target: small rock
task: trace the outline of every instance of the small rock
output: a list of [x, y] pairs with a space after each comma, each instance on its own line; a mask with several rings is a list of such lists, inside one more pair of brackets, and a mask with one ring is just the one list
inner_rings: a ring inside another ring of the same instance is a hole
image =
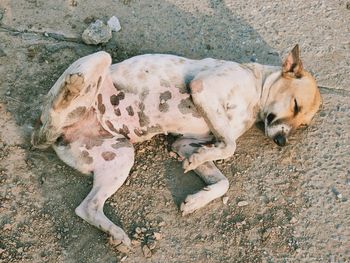
[[249, 203], [246, 201], [240, 201], [240, 203], [239, 201], [237, 205], [240, 207], [247, 206]]
[[336, 197], [338, 199], [342, 199], [342, 195], [335, 187], [331, 187], [333, 188], [331, 189], [333, 193]]
[[158, 226], [162, 227], [166, 225], [167, 224], [163, 221], [159, 223]]
[[140, 227], [136, 227], [135, 232], [138, 234], [140, 234], [142, 231]]
[[156, 241], [157, 240], [161, 240], [162, 238], [162, 234], [157, 232], [154, 232], [153, 235]]
[[152, 255], [152, 253], [150, 249], [147, 245], [144, 245], [142, 248], [143, 253], [146, 258], [150, 258]]
[[171, 158], [177, 158], [177, 154], [175, 152], [171, 151], [170, 150], [169, 155]]
[[88, 28], [84, 31], [82, 35], [82, 39], [84, 43], [93, 45], [97, 45], [101, 43], [106, 43], [112, 38], [112, 34], [111, 29], [109, 26], [105, 25], [103, 21], [99, 20], [94, 21], [96, 22], [90, 24]]
[[110, 27], [112, 31], [117, 32], [121, 30], [121, 26], [119, 20], [116, 16], [112, 16], [108, 21], [107, 23], [109, 27]]
[[117, 246], [116, 247], [117, 250], [122, 253], [127, 254], [129, 252], [129, 248], [125, 245], [122, 243]]
[[255, 53], [253, 53], [250, 59], [251, 62], [257, 62], [258, 60]]
[[13, 229], [12, 228], [11, 224], [5, 224], [3, 227], [3, 231], [9, 230]]
[[226, 196], [222, 198], [222, 201], [224, 205], [226, 205], [228, 201], [229, 198]]
[[70, 5], [74, 7], [76, 7], [78, 4], [79, 3], [75, 0], [71, 0], [71, 1]]
[[292, 219], [290, 221], [291, 224], [293, 224], [297, 223], [298, 220], [294, 217], [292, 217]]
[[140, 245], [141, 241], [140, 243], [140, 240], [136, 239], [132, 239], [132, 241], [131, 242], [133, 246], [136, 246]]
[[17, 250], [18, 253], [23, 253], [23, 247], [19, 247]]
[[147, 245], [148, 246], [150, 250], [154, 250], [156, 247], [156, 242], [152, 240], [148, 242]]
[[125, 184], [127, 186], [131, 185], [130, 184], [130, 180], [127, 180]]

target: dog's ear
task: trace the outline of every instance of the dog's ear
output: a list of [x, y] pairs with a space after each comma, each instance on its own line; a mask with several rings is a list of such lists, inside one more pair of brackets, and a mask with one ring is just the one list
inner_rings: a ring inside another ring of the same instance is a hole
[[300, 58], [299, 45], [297, 44], [288, 55], [286, 59], [284, 60], [282, 68], [282, 72], [283, 76], [289, 76], [297, 78], [302, 78], [303, 68], [302, 62]]

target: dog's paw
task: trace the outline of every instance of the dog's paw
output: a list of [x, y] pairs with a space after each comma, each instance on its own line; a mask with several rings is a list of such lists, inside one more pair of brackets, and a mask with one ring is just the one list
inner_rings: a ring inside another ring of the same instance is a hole
[[189, 158], [184, 160], [183, 163], [183, 168], [185, 173], [186, 173], [197, 168], [197, 167], [203, 163], [203, 161], [201, 161], [200, 155], [196, 153], [193, 153]]
[[119, 240], [115, 240], [111, 235], [108, 240], [108, 243], [114, 247], [120, 252], [124, 253], [125, 254], [129, 253], [131, 250], [131, 246], [126, 244], [123, 241]]
[[207, 187], [202, 190], [194, 194], [190, 195], [188, 195], [180, 207], [180, 211], [181, 211], [183, 216], [192, 213], [206, 205], [206, 204], [210, 202], [207, 197], [208, 197], [208, 190], [204, 190], [206, 189], [210, 189], [208, 188]]
[[131, 241], [130, 239], [124, 231], [119, 231], [119, 229], [116, 230], [118, 231], [112, 231], [110, 232], [109, 243], [114, 246], [119, 247], [127, 247], [129, 250], [131, 247]]

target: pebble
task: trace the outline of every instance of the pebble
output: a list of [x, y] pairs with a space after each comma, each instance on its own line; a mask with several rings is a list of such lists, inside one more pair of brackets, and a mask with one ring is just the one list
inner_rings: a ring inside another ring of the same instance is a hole
[[336, 197], [338, 199], [342, 199], [342, 194], [334, 187], [333, 186], [331, 190]]
[[161, 240], [162, 238], [162, 234], [157, 232], [155, 232], [153, 233], [155, 240]]
[[5, 224], [3, 227], [3, 231], [9, 230], [13, 229], [12, 228], [11, 224]]
[[129, 252], [129, 248], [125, 245], [123, 243], [119, 245], [115, 248], [120, 252], [126, 254]]
[[171, 151], [170, 150], [169, 155], [171, 158], [177, 158], [177, 154], [175, 152]]
[[147, 245], [144, 245], [142, 248], [143, 253], [146, 258], [150, 258], [152, 255], [152, 253], [150, 249]]
[[226, 195], [225, 197], [222, 198], [222, 201], [224, 205], [226, 205], [229, 199]]
[[100, 20], [96, 20], [95, 22], [91, 23], [87, 29], [83, 32], [82, 37], [83, 42], [87, 44], [96, 45], [103, 43], [107, 43], [112, 37], [112, 33], [110, 27], [104, 24], [104, 22]]
[[132, 243], [133, 246], [137, 246], [141, 244], [140, 240], [136, 239], [132, 239], [131, 243]]
[[162, 227], [166, 225], [167, 224], [163, 221], [159, 223], [158, 226]]
[[121, 30], [121, 26], [119, 20], [116, 16], [112, 16], [108, 21], [107, 23], [109, 27], [110, 27], [112, 31], [117, 32]]
[[136, 227], [135, 232], [138, 234], [140, 234], [142, 231], [140, 227]]
[[154, 250], [156, 247], [156, 242], [154, 241], [150, 241], [147, 243], [147, 247], [148, 246], [150, 250]]
[[298, 220], [294, 217], [292, 217], [292, 219], [290, 221], [291, 224], [293, 224], [297, 223]]
[[239, 202], [238, 203], [239, 208], [240, 207], [247, 206], [249, 203], [246, 201], [241, 201]]

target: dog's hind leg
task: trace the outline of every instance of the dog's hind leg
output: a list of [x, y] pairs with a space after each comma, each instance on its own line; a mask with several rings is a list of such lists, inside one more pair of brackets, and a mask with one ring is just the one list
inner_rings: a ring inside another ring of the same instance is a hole
[[93, 186], [90, 192], [80, 205], [75, 210], [77, 215], [92, 225], [111, 235], [116, 244], [123, 242], [125, 245], [130, 246], [130, 240], [126, 233], [121, 228], [117, 226], [106, 217], [103, 211], [104, 204], [107, 199], [120, 188], [126, 179], [134, 162], [134, 151], [133, 147], [129, 141], [121, 136], [120, 138], [110, 138], [102, 139], [96, 138], [95, 141], [89, 140], [85, 143], [79, 142], [73, 142], [64, 149], [65, 146], [58, 146], [54, 147], [57, 153], [63, 160], [75, 158], [75, 162], [67, 163], [85, 173], [92, 171], [94, 175]]
[[105, 85], [111, 85], [110, 73], [111, 58], [108, 53], [101, 51], [79, 59], [70, 65], [59, 78], [46, 96], [40, 120], [34, 130], [32, 136], [32, 145], [37, 148], [46, 148], [54, 144], [57, 138], [64, 133], [64, 128], [78, 122], [91, 108], [96, 100], [98, 91]]
[[[203, 207], [213, 200], [222, 196], [226, 193], [229, 187], [229, 181], [220, 171], [211, 160], [198, 166], [194, 171], [207, 185], [206, 187], [194, 194], [188, 195], [180, 207], [183, 216], [191, 213]], [[209, 141], [190, 138], [180, 138], [174, 142], [172, 146], [172, 149], [183, 158], [188, 158], [201, 147], [209, 143], [207, 142]]]

